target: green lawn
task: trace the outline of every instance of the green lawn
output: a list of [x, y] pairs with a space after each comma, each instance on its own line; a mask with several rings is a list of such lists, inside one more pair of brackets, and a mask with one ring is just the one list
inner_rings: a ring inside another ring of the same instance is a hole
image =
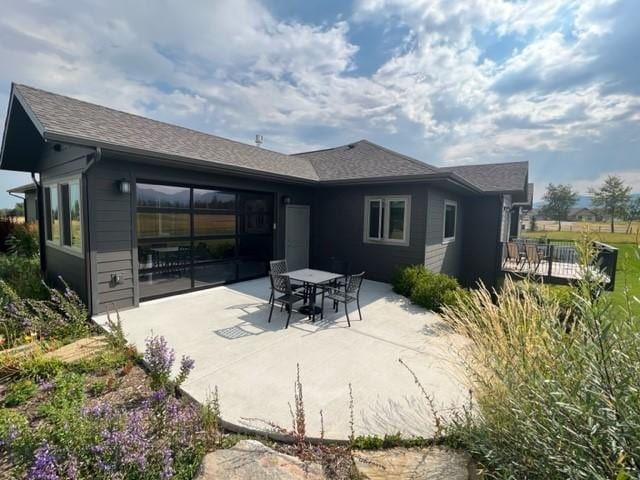
[[[622, 233], [616, 233], [604, 232], [600, 233], [594, 232], [589, 232], [589, 235], [598, 241], [609, 244], [632, 244], [637, 245], [640, 241], [640, 235], [637, 233], [630, 234]], [[523, 236], [531, 238], [547, 238], [553, 240], [565, 240], [567, 241], [580, 239], [582, 232], [558, 231], [536, 231], [534, 232], [529, 231], [523, 232]]]
[[[617, 265], [615, 291], [611, 294], [614, 304], [622, 306], [626, 304], [626, 299], [625, 290], [632, 297], [634, 296], [640, 299], [640, 250], [636, 245], [630, 244], [617, 244], [613, 246], [619, 248]], [[640, 313], [640, 304], [634, 301], [634, 311]]]
[[[607, 243], [619, 249], [617, 265], [615, 290], [610, 294], [615, 305], [624, 306], [627, 301], [627, 296], [640, 298], [640, 251], [636, 234], [608, 233], [601, 233], [597, 234], [592, 234], [593, 238], [604, 243]], [[582, 234], [578, 232], [548, 232], [526, 232], [524, 236], [537, 238], [543, 237], [555, 240], [579, 240]], [[640, 314], [640, 303], [636, 302], [631, 298], [633, 309], [636, 313]]]

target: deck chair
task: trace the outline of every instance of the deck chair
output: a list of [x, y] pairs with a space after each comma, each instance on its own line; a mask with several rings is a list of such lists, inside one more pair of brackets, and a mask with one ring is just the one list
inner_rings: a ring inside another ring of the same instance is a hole
[[506, 245], [507, 249], [505, 261], [505, 264], [510, 261], [516, 261], [516, 268], [521, 268], [521, 266], [526, 260], [526, 253], [521, 251], [518, 244], [515, 242], [508, 242]]
[[530, 273], [538, 273], [538, 269], [542, 262], [548, 260], [548, 257], [540, 252], [538, 245], [534, 244], [526, 244], [525, 246], [526, 262], [530, 270], [533, 266], [533, 271]]

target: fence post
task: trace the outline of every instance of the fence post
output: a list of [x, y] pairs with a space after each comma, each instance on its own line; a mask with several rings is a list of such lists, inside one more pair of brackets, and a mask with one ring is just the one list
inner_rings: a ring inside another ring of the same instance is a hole
[[553, 260], [554, 246], [548, 244], [548, 277], [552, 277], [552, 266]]

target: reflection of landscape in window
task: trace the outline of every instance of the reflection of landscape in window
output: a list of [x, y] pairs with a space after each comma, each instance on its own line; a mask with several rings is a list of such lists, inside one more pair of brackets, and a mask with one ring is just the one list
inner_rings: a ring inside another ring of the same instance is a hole
[[137, 183], [136, 187], [137, 205], [143, 207], [170, 208], [190, 208], [190, 188], [159, 185], [154, 185]]
[[137, 232], [139, 238], [147, 238], [177, 236], [190, 236], [190, 215], [187, 213], [170, 213], [160, 212], [156, 213], [142, 212], [137, 212]]
[[267, 273], [267, 262], [272, 258], [273, 242], [271, 227], [273, 215], [273, 196], [269, 194], [211, 189], [143, 184], [136, 184], [138, 248], [140, 292], [141, 299], [263, 275]]
[[456, 207], [453, 205], [445, 205], [445, 215], [444, 238], [450, 238], [454, 237], [455, 233], [455, 225]]
[[60, 227], [61, 229], [59, 214], [59, 207], [57, 187], [56, 186], [46, 187], [47, 213], [47, 223], [48, 221], [47, 230], [47, 238], [55, 242], [60, 242]]
[[236, 205], [236, 194], [214, 190], [194, 189], [194, 208], [199, 209], [225, 210], [230, 211], [235, 211]]
[[405, 205], [405, 201], [389, 201], [389, 238], [391, 239], [402, 240], [404, 236], [404, 225]]
[[72, 247], [81, 248], [81, 228], [80, 205], [80, 189], [79, 184], [69, 184], [69, 217], [71, 225], [70, 232], [71, 236], [70, 243]]
[[195, 245], [194, 252], [194, 261], [211, 261], [227, 259], [231, 258], [235, 256], [235, 238], [231, 239], [220, 239], [200, 241]]
[[194, 214], [194, 235], [198, 236], [215, 235], [235, 235], [236, 231], [236, 218], [235, 214]]
[[381, 201], [377, 200], [374, 200], [369, 202], [369, 238], [379, 238], [382, 236], [381, 233], [382, 222], [380, 218]]

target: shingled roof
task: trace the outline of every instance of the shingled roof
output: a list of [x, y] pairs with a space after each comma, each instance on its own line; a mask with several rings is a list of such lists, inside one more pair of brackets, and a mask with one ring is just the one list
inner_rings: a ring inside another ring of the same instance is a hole
[[402, 154], [390, 150], [366, 140], [361, 140], [354, 143], [333, 148], [296, 154], [295, 157], [308, 159], [316, 171], [320, 180], [329, 181], [384, 177], [399, 177], [413, 175], [425, 175], [437, 173], [437, 168]]
[[448, 179], [476, 191], [491, 192], [525, 192], [529, 164], [521, 162], [439, 168], [364, 140], [338, 147], [289, 155], [131, 114], [23, 85], [13, 84], [13, 92], [43, 137], [51, 141], [65, 141], [153, 157], [157, 156], [177, 161], [204, 163], [217, 167], [314, 183], [319, 182], [329, 183], [388, 179], [433, 178]]
[[476, 186], [486, 192], [508, 192], [512, 191], [516, 192], [525, 191], [527, 187], [528, 169], [528, 162], [516, 162], [485, 164], [469, 165], [439, 168], [443, 171], [453, 172]]
[[108, 108], [72, 98], [21, 85], [15, 85], [15, 89], [22, 97], [41, 125], [45, 135], [58, 135], [82, 140], [91, 145], [111, 145], [141, 151], [209, 162], [223, 166], [238, 167], [308, 180], [319, 180], [315, 170], [306, 159], [291, 156], [235, 141]]

